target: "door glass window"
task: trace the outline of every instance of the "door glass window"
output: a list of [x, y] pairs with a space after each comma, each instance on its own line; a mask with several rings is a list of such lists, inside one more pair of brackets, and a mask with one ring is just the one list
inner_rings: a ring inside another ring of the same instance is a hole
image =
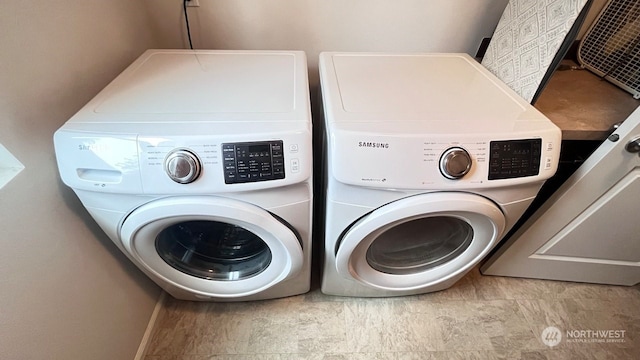
[[473, 229], [468, 223], [458, 218], [441, 216], [436, 216], [416, 219], [392, 226], [377, 237], [372, 243], [367, 251], [366, 258], [370, 266], [378, 271], [385, 273], [403, 275], [421, 272], [445, 263], [455, 258], [464, 252], [469, 246], [473, 238]]
[[262, 239], [247, 229], [232, 224], [216, 221], [189, 221], [175, 224], [164, 229], [156, 237], [155, 246], [158, 253], [165, 262], [176, 269], [190, 275], [206, 279], [227, 281], [244, 279], [258, 274], [267, 268], [271, 262], [272, 256], [270, 249]]

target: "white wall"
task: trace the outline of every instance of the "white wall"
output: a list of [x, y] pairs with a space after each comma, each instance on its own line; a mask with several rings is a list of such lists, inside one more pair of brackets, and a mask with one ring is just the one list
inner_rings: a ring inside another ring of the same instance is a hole
[[[310, 82], [313, 87], [317, 82], [317, 58], [320, 51], [394, 51], [465, 52], [475, 55], [482, 38], [491, 36], [508, 0], [457, 0], [435, 1], [413, 0], [253, 0], [199, 0], [201, 7], [189, 8], [192, 36], [195, 48], [216, 49], [278, 49], [303, 50], [307, 53], [310, 69]], [[162, 47], [185, 49], [188, 45], [180, 1], [172, 0], [145, 0], [153, 21], [154, 27], [162, 40]]]
[[141, 1], [121, 0], [36, 0], [32, 1], [1, 1], [0, 9], [0, 141], [25, 165], [25, 169], [0, 192], [0, 359], [131, 359], [135, 354], [160, 291], [124, 258], [88, 216], [73, 193], [59, 182], [52, 143], [53, 132], [69, 117], [147, 48], [156, 46], [144, 5]]

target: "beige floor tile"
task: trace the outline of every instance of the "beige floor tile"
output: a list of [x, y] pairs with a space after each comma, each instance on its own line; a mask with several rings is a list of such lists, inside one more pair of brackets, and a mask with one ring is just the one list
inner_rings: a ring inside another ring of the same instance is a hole
[[606, 348], [599, 346], [587, 345], [583, 344], [582, 346], [570, 348], [557, 348], [524, 352], [522, 352], [521, 360], [553, 360], [557, 359], [568, 360], [587, 360], [591, 359], [598, 360], [614, 360], [637, 359], [640, 357], [640, 353], [636, 350], [626, 349], [618, 349]]
[[185, 330], [181, 329], [160, 328], [156, 328], [152, 337], [147, 347], [146, 355], [152, 355], [173, 356], [182, 354], [187, 344], [188, 334]]
[[435, 304], [417, 303], [411, 303], [414, 312], [426, 312], [434, 318], [430, 325], [438, 328], [442, 339], [442, 346], [436, 350], [454, 351], [458, 350], [506, 351], [510, 349], [539, 348], [535, 340], [535, 336], [527, 324], [522, 321], [523, 316], [516, 302], [512, 300], [491, 300], [487, 301], [459, 301], [443, 302]]
[[377, 352], [382, 351], [385, 332], [385, 320], [392, 316], [393, 311], [392, 308], [396, 302], [390, 301], [370, 299], [364, 299], [360, 301], [354, 301], [345, 303], [345, 312], [346, 336], [348, 348], [353, 352]]
[[557, 298], [559, 293], [563, 291], [567, 283], [553, 281], [549, 281], [534, 279], [527, 279], [493, 276], [483, 276], [479, 287], [480, 298], [485, 299], [508, 299], [512, 300], [525, 299], [553, 299]]
[[269, 302], [267, 303], [261, 303], [259, 307], [250, 315], [251, 317], [247, 350], [247, 353], [293, 353], [297, 352], [298, 346], [298, 333], [297, 329], [298, 319], [298, 313], [295, 308], [285, 305], [287, 302]]
[[[414, 301], [407, 301], [405, 302], [394, 302], [391, 316], [384, 318], [384, 331], [382, 348], [384, 352], [420, 352], [435, 351], [443, 347], [443, 342], [441, 329], [435, 325], [436, 313], [435, 308], [428, 305], [438, 305], [424, 302]], [[422, 311], [414, 311], [416, 304], [423, 304]]]
[[287, 322], [271, 319], [256, 319], [252, 324], [251, 334], [247, 346], [246, 352], [254, 354], [267, 353], [293, 353], [297, 352], [298, 344], [296, 326], [296, 321]]
[[[539, 337], [547, 326], [555, 326], [561, 331], [562, 341], [551, 350], [577, 350], [586, 347], [592, 347], [605, 353], [635, 349], [640, 357], [640, 306], [638, 299], [630, 299], [621, 298], [608, 300], [596, 299], [568, 299], [550, 300], [546, 299], [532, 300], [519, 300], [518, 303], [533, 330]], [[609, 342], [591, 337], [580, 336], [571, 339], [566, 332], [581, 331], [604, 331], [611, 330], [624, 331], [624, 338], [619, 342]]]
[[431, 354], [431, 359], [434, 360], [493, 360], [510, 359], [514, 359], [518, 357], [520, 353], [512, 353], [507, 356], [498, 352], [494, 351], [448, 351], [444, 352], [436, 352]]
[[[640, 287], [624, 287], [482, 276], [476, 268], [451, 289], [431, 294], [392, 298], [355, 298], [326, 296], [316, 288], [311, 293], [283, 299], [238, 303], [204, 303], [167, 300], [150, 341], [145, 360], [270, 360], [371, 359], [375, 360], [454, 359], [546, 359], [581, 358], [623, 359], [640, 358]], [[562, 330], [625, 330], [624, 343], [584, 343], [563, 341], [552, 349], [543, 344], [540, 336], [545, 328], [553, 325]]]
[[362, 352], [360, 353], [353, 353], [349, 354], [349, 360], [431, 360], [432, 357], [431, 352]]
[[558, 298], [581, 299], [600, 299], [623, 298], [640, 298], [640, 287], [615, 286], [594, 284], [566, 282], [560, 282], [562, 286], [561, 290], [558, 294]]
[[[495, 281], [478, 273], [472, 273], [452, 289], [437, 293], [403, 298], [379, 299], [336, 298], [317, 294], [282, 299], [242, 303], [208, 303], [186, 302], [169, 299], [159, 320], [147, 352], [146, 360], [236, 360], [403, 359], [628, 359], [640, 357], [640, 288], [513, 279]], [[624, 343], [562, 341], [551, 349], [541, 342], [540, 333], [551, 324], [563, 330], [625, 330]], [[490, 289], [499, 300], [482, 300], [490, 297]]]
[[298, 353], [344, 353], [348, 351], [347, 340], [347, 329], [345, 321], [344, 306], [341, 302], [310, 302], [305, 304], [298, 309], [299, 314], [297, 330], [298, 338]]

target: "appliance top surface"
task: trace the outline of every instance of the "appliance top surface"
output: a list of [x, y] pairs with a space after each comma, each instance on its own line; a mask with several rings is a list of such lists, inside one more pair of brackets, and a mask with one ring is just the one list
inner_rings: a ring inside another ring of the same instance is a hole
[[291, 51], [229, 51], [207, 50], [148, 50], [133, 63], [68, 122], [117, 123], [155, 123], [189, 121], [223, 122], [236, 121], [309, 121], [309, 99], [306, 58], [303, 52]]
[[[388, 123], [404, 131], [415, 128], [416, 130], [459, 129], [466, 132], [479, 132], [513, 128], [517, 121], [541, 121], [550, 125], [550, 121], [467, 54], [395, 54], [373, 53], [323, 53], [319, 64], [328, 123]], [[384, 124], [378, 124], [381, 129], [385, 128]]]

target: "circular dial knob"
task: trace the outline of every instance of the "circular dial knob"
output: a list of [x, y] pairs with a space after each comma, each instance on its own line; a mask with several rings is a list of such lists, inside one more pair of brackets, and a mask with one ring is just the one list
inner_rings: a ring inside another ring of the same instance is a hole
[[169, 153], [165, 160], [165, 170], [169, 177], [174, 181], [181, 184], [187, 184], [196, 180], [200, 174], [201, 170], [201, 165], [199, 160], [193, 152], [185, 149], [176, 149]]
[[446, 150], [440, 158], [440, 171], [447, 179], [460, 179], [469, 172], [472, 162], [471, 158], [467, 151], [459, 147], [453, 147]]

